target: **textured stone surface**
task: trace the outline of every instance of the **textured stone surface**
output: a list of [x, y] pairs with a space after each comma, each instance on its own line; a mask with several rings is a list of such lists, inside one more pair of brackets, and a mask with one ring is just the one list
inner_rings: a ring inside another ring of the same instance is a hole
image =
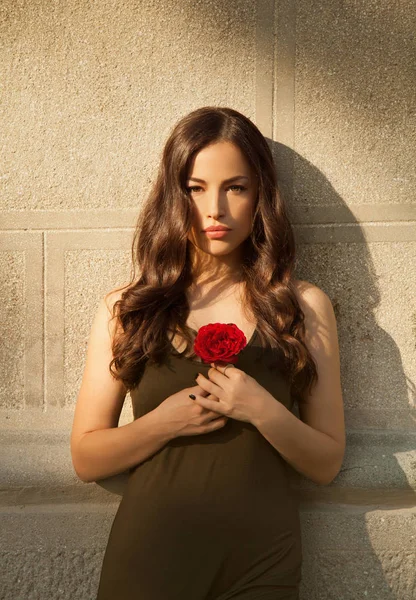
[[[416, 143], [416, 101], [414, 92], [415, 70], [414, 36], [415, 4], [411, 2], [391, 3], [375, 0], [367, 2], [338, 2], [323, 0], [311, 10], [311, 4], [306, 0], [296, 2], [295, 121], [295, 150], [305, 159], [309, 159], [328, 180], [347, 204], [372, 203], [413, 203], [416, 190], [414, 150]], [[295, 160], [295, 196], [297, 202], [311, 205], [332, 204], [336, 201], [329, 188], [316, 178], [304, 178], [302, 164]]]
[[0, 362], [2, 369], [0, 388], [0, 409], [8, 409], [18, 411], [35, 407], [41, 409], [43, 402], [43, 275], [42, 233], [21, 231], [17, 232], [1, 231], [0, 236], [0, 309], [1, 330], [0, 343]]
[[[153, 180], [163, 144], [177, 118], [202, 105], [230, 105], [253, 119], [268, 138], [299, 238], [298, 276], [322, 287], [333, 301], [338, 327], [348, 444], [341, 472], [329, 486], [317, 486], [300, 475], [294, 478], [300, 497], [305, 556], [300, 600], [413, 600], [415, 596], [415, 335], [415, 185], [414, 2], [350, 2], [260, 1], [110, 2], [81, 3], [76, 0], [51, 3], [4, 0], [0, 8], [0, 77], [3, 102], [0, 117], [2, 135], [0, 184], [2, 220], [0, 263], [2, 334], [0, 344], [3, 372], [0, 395], [2, 465], [0, 486], [1, 600], [73, 599], [94, 600], [103, 553], [125, 480], [123, 474], [96, 484], [83, 484], [72, 468], [69, 443], [75, 401], [79, 390], [91, 322], [99, 298], [128, 279], [131, 237], [138, 209]], [[132, 421], [130, 396], [126, 397], [119, 425]]]
[[0, 318], [4, 326], [2, 333], [2, 339], [0, 361], [2, 365], [2, 375], [0, 383], [0, 389], [1, 405], [5, 408], [11, 407], [16, 408], [23, 408], [24, 398], [24, 367], [25, 333], [24, 328], [20, 325], [25, 323], [25, 317], [26, 305], [24, 280], [25, 270], [25, 252], [2, 251], [0, 255]]
[[54, 208], [63, 210], [137, 207], [153, 178], [163, 139], [167, 137], [174, 120], [194, 108], [208, 104], [233, 106], [254, 119], [256, 38], [255, 4], [247, 0], [237, 0], [230, 5], [214, 0], [209, 3], [173, 0], [114, 4], [108, 0], [85, 4], [75, 0], [45, 5], [25, 1], [21, 3], [4, 0], [0, 20], [3, 47], [0, 66], [5, 101], [1, 128], [4, 135], [2, 193], [3, 207], [13, 210]]
[[87, 344], [93, 318], [97, 309], [97, 303], [91, 305], [91, 298], [102, 298], [106, 293], [120, 284], [120, 274], [124, 264], [127, 282], [129, 254], [122, 249], [113, 251], [88, 249], [82, 250], [69, 250], [64, 250], [64, 266], [65, 272], [64, 295], [64, 317], [65, 327], [64, 350], [64, 371], [65, 375], [64, 388], [64, 406], [74, 406], [76, 400], [73, 391], [79, 390], [85, 363]]
[[[309, 280], [323, 289], [330, 296], [336, 314], [341, 358], [341, 375], [345, 408], [352, 420], [348, 425], [359, 426], [361, 415], [367, 413], [367, 420], [377, 426], [378, 413], [381, 413], [382, 425], [387, 428], [406, 427], [406, 421], [413, 430], [416, 419], [416, 400], [415, 387], [410, 383], [416, 379], [416, 359], [415, 346], [416, 340], [414, 290], [416, 278], [416, 246], [414, 242], [398, 242], [310, 244], [300, 245], [298, 256], [298, 277]], [[392, 419], [389, 425], [387, 415]]]
[[77, 549], [67, 550], [64, 545], [52, 550], [44, 550], [38, 547], [32, 549], [26, 548], [19, 550], [3, 550], [0, 555], [2, 576], [2, 600], [43, 600], [47, 598], [51, 600], [93, 600], [96, 596], [103, 555], [103, 551]]
[[[413, 492], [416, 506], [416, 443], [415, 434], [374, 432], [354, 433], [348, 432], [347, 437], [347, 448], [341, 471], [329, 486], [319, 486], [295, 471], [300, 489], [327, 490], [334, 488], [348, 488], [352, 490], [373, 490], [375, 497], [379, 503], [379, 491], [394, 489], [399, 493], [403, 491], [408, 499], [408, 492]], [[3, 451], [3, 467], [0, 476], [0, 486], [4, 489], [26, 490], [29, 496], [30, 488], [46, 490], [58, 486], [77, 487], [85, 485], [79, 481], [73, 469], [70, 451], [70, 432], [52, 432], [48, 433], [15, 431], [1, 433], [0, 438]]]
[[341, 510], [326, 511], [302, 512], [302, 532], [304, 552], [303, 572], [310, 574], [311, 588], [305, 590], [304, 600], [319, 600], [323, 598], [332, 600], [366, 598], [373, 600], [412, 600], [416, 591], [416, 584], [414, 576], [416, 564], [416, 513], [414, 508], [410, 510], [388, 511]]
[[375, 555], [369, 547], [368, 551], [340, 551], [336, 553], [319, 552], [305, 558], [303, 570], [310, 573], [311, 588], [304, 588], [304, 594], [301, 594], [301, 600], [356, 600], [361, 597], [370, 600], [413, 600], [416, 592], [414, 575], [416, 567], [416, 555], [414, 551], [409, 552], [384, 550]]
[[[414, 573], [415, 563], [416, 516], [414, 511], [377, 511], [373, 512], [316, 510], [312, 512], [301, 511], [301, 522], [304, 552], [302, 575], [301, 600], [370, 598], [374, 600], [412, 600], [415, 589]], [[82, 600], [94, 599], [106, 544], [118, 504], [104, 505], [75, 505], [26, 507], [4, 509], [1, 515], [2, 534], [9, 540], [9, 546], [2, 549], [1, 565], [4, 600], [40, 600], [44, 598], [74, 598]]]
[[46, 380], [45, 400], [48, 409], [58, 407], [65, 408], [74, 406], [79, 392], [82, 374], [85, 364], [87, 345], [92, 323], [99, 301], [107, 292], [126, 283], [130, 277], [130, 265], [132, 230], [115, 230], [111, 231], [49, 232], [46, 237], [47, 289], [46, 300], [45, 346]]

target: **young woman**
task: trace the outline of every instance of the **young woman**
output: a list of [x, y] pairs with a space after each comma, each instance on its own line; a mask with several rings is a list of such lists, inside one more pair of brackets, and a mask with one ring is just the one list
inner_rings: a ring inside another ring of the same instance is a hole
[[[178, 121], [166, 142], [156, 182], [141, 212], [133, 243], [133, 263], [139, 270], [125, 287], [113, 290], [101, 299], [91, 330], [85, 369], [74, 416], [71, 449], [75, 471], [84, 482], [92, 482], [129, 470], [128, 483], [112, 526], [102, 565], [97, 600], [296, 600], [299, 596], [302, 556], [298, 503], [288, 480], [292, 468], [319, 484], [329, 484], [340, 470], [345, 450], [345, 431], [336, 322], [330, 298], [314, 284], [294, 279], [295, 243], [285, 206], [279, 194], [272, 155], [264, 136], [248, 118], [231, 108], [202, 107]], [[198, 329], [210, 323], [233, 323], [244, 333], [247, 342], [234, 364], [205, 364], [192, 349]], [[134, 422], [117, 428], [117, 424], [127, 391], [133, 400]], [[205, 231], [214, 225], [227, 227], [225, 234], [214, 236]], [[298, 403], [300, 419], [292, 411], [295, 399]]]

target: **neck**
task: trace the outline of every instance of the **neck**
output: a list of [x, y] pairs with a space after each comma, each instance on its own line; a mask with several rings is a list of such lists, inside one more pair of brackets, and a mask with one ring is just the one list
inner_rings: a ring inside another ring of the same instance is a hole
[[220, 256], [214, 256], [200, 252], [196, 252], [194, 247], [191, 245], [191, 265], [194, 283], [199, 286], [212, 286], [217, 284], [234, 285], [242, 281], [242, 277], [241, 262], [239, 254]]

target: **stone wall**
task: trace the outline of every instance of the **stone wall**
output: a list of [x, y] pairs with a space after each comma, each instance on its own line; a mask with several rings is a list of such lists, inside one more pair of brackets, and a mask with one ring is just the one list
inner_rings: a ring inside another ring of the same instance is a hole
[[[73, 472], [69, 444], [73, 412], [81, 380], [90, 325], [100, 297], [130, 276], [130, 247], [137, 213], [152, 181], [164, 141], [174, 123], [192, 109], [206, 105], [232, 106], [252, 119], [267, 138], [275, 156], [281, 188], [288, 200], [298, 242], [297, 276], [323, 288], [331, 298], [337, 316], [348, 446], [341, 472], [329, 486], [318, 486], [299, 475], [294, 482], [301, 496], [304, 561], [301, 600], [410, 600], [415, 597], [416, 547], [416, 440], [415, 171], [416, 160], [414, 3], [310, 1], [188, 1], [60, 2], [3, 0], [0, 12], [2, 98], [0, 304], [2, 324], [1, 440], [2, 454], [1, 485], [2, 599], [7, 600], [68, 599], [94, 600], [106, 540], [123, 490], [123, 476], [112, 478], [100, 485], [82, 483]], [[126, 397], [120, 425], [132, 420], [130, 397]]]

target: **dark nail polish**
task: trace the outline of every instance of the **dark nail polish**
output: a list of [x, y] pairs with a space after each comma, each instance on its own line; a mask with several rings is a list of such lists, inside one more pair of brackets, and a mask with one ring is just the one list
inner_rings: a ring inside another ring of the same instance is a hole
[[194, 400], [196, 399], [195, 395], [191, 394], [189, 394], [189, 397]]

